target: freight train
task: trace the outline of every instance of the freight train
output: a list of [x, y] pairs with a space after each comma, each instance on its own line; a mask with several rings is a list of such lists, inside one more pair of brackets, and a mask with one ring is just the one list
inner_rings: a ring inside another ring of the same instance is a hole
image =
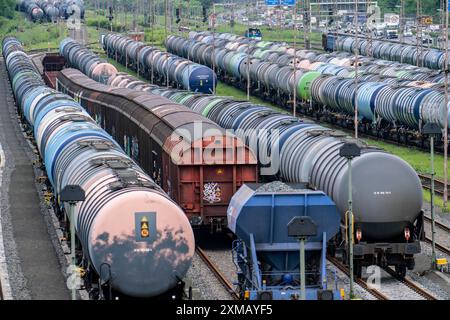
[[[424, 148], [428, 146], [428, 137], [420, 133], [423, 125], [429, 122], [438, 124], [443, 128], [449, 110], [445, 105], [443, 91], [438, 84], [425, 84], [415, 81], [362, 73], [358, 73], [358, 94], [356, 95], [355, 72], [342, 67], [317, 62], [309, 65], [307, 70], [299, 68], [303, 61], [292, 56], [292, 48], [281, 47], [281, 44], [267, 42], [250, 43], [248, 39], [235, 36], [232, 42], [228, 34], [215, 37], [203, 34], [191, 33], [192, 40], [170, 35], [166, 42], [167, 49], [182, 56], [189, 56], [198, 63], [217, 66], [219, 76], [224, 80], [242, 89], [247, 88], [247, 75], [250, 77], [252, 93], [292, 109], [293, 96], [296, 95], [300, 112], [350, 129], [354, 127], [354, 107], [356, 97], [358, 101], [359, 125], [360, 132], [407, 144], [417, 145]], [[274, 62], [263, 60], [259, 57], [264, 55], [279, 56]], [[215, 51], [214, 57], [206, 54], [213, 47]], [[286, 50], [286, 54], [278, 54]], [[442, 143], [438, 147], [443, 148]]]
[[[313, 189], [322, 190], [335, 201], [344, 222], [348, 203], [347, 193], [348, 171], [345, 159], [339, 156], [339, 149], [348, 139], [345, 134], [311, 123], [306, 123], [295, 117], [279, 113], [269, 108], [249, 102], [237, 101], [230, 98], [162, 88], [143, 83], [137, 79], [125, 74], [117, 74], [110, 77], [108, 84], [120, 87], [148, 91], [168, 98], [175, 102], [181, 103], [218, 124], [223, 128], [235, 130], [236, 134], [250, 146], [250, 141], [256, 142], [258, 158], [262, 172], [267, 167], [272, 177], [287, 182], [305, 182]], [[356, 227], [355, 234], [361, 235], [356, 246], [356, 269], [359, 274], [362, 267], [373, 264], [386, 265], [394, 265], [399, 275], [404, 275], [407, 268], [411, 269], [414, 265], [414, 254], [420, 252], [419, 240], [423, 237], [422, 216], [422, 186], [416, 172], [404, 161], [397, 157], [367, 146], [362, 146], [362, 155], [353, 162], [354, 205]], [[330, 247], [341, 247], [341, 240], [338, 235]], [[253, 136], [247, 136], [249, 132], [253, 132]], [[271, 167], [276, 169], [272, 172]]]
[[[310, 188], [323, 191], [335, 201], [344, 222], [348, 204], [347, 186], [348, 182], [348, 170], [345, 159], [339, 156], [339, 148], [349, 140], [345, 134], [311, 123], [305, 123], [292, 116], [281, 114], [267, 107], [247, 102], [241, 102], [226, 97], [202, 96], [187, 92], [160, 89], [153, 91], [183, 103], [217, 123], [224, 128], [236, 130], [244, 138], [249, 129], [256, 133], [252, 138], [257, 140], [259, 160], [261, 166], [274, 167], [272, 161], [278, 153], [279, 167], [274, 177], [286, 182], [306, 182]], [[355, 232], [361, 235], [356, 245], [355, 254], [356, 258], [355, 263], [357, 273], [361, 274], [361, 267], [373, 264], [386, 265], [395, 265], [399, 275], [404, 275], [406, 268], [412, 269], [414, 265], [413, 254], [420, 252], [419, 239], [423, 238], [422, 219], [422, 187], [416, 172], [404, 161], [397, 157], [367, 146], [362, 146], [362, 156], [353, 160], [354, 207], [356, 228]], [[339, 247], [342, 241], [338, 236], [330, 247]], [[407, 235], [414, 234], [412, 238]]]
[[43, 10], [39, 7], [35, 1], [31, 0], [18, 0], [16, 5], [16, 9], [25, 13], [30, 20], [34, 22], [40, 21], [44, 18], [44, 14]]
[[83, 0], [63, 0], [59, 1], [47, 0], [17, 0], [16, 7], [17, 10], [26, 13], [29, 19], [34, 22], [42, 21], [55, 22], [60, 18], [67, 19], [75, 15], [80, 19], [84, 19], [85, 11]]
[[[118, 297], [137, 297], [141, 298], [182, 296], [182, 280], [190, 266], [195, 248], [193, 231], [183, 211], [121, 148], [110, 135], [100, 128], [92, 117], [72, 98], [46, 86], [34, 65], [15, 38], [8, 37], [3, 40], [3, 52], [19, 113], [33, 135], [48, 177], [49, 185], [54, 194], [54, 206], [67, 235], [70, 223], [75, 225], [77, 241], [76, 261], [79, 268], [83, 270], [85, 287], [93, 299], [114, 299]], [[72, 215], [67, 214], [68, 203], [60, 201], [60, 193], [68, 185], [79, 185], [86, 193], [85, 201], [75, 204]]]
[[[401, 44], [402, 43], [377, 40], [372, 40], [371, 44], [367, 38], [360, 36], [358, 48], [359, 54], [366, 56], [409, 64], [437, 70], [444, 70], [444, 59], [445, 53], [441, 50], [433, 48], [423, 48], [419, 54], [418, 53], [416, 45]], [[325, 51], [335, 51], [354, 52], [356, 44], [354, 36], [345, 35], [333, 33], [323, 34], [322, 44]]]
[[[253, 154], [240, 139], [233, 135], [229, 135], [221, 128], [211, 121], [185, 107], [150, 93], [117, 89], [110, 91], [109, 87], [100, 85], [75, 71], [63, 70], [57, 79], [57, 89], [77, 98], [80, 102], [98, 121], [104, 129], [108, 131], [153, 178], [185, 211], [192, 225], [206, 225], [220, 230], [226, 223], [226, 210], [231, 197], [243, 183], [257, 181], [257, 163]], [[95, 80], [105, 83], [118, 72], [113, 66], [101, 60], [94, 54], [71, 39], [66, 39], [60, 43], [60, 52], [66, 59], [69, 65], [76, 67]], [[184, 158], [175, 162], [173, 155], [173, 141], [183, 140], [186, 145], [180, 151]], [[133, 85], [145, 88], [145, 83], [137, 80]], [[119, 111], [113, 106], [122, 106]]]
[[148, 46], [141, 42], [134, 41], [128, 37], [117, 34], [108, 34], [102, 38], [102, 44], [105, 51], [109, 57], [113, 58], [141, 74], [148, 79], [164, 85], [170, 85], [182, 88], [191, 91], [205, 93], [213, 93], [217, 84], [217, 76], [211, 69], [205, 66], [194, 63], [188, 60], [168, 53], [154, 47]]
[[[236, 136], [230, 136], [215, 124], [192, 111], [167, 99], [145, 92], [128, 89], [114, 89], [91, 80], [77, 70], [65, 69], [57, 76], [57, 89], [74, 97], [94, 116], [98, 123], [118, 141], [132, 158], [138, 162], [169, 195], [173, 199], [182, 207], [191, 224], [195, 226], [209, 225], [212, 231], [220, 231], [226, 223], [226, 212], [230, 199], [240, 185], [246, 182], [257, 182], [256, 160], [248, 148]], [[176, 159], [180, 153], [180, 159]], [[176, 143], [180, 141], [184, 144]]]
[[[372, 74], [381, 76], [385, 78], [394, 78], [393, 81], [406, 80], [417, 81], [417, 86], [421, 85], [425, 87], [433, 86], [437, 88], [440, 86], [434, 84], [442, 84], [445, 78], [443, 73], [435, 70], [393, 61], [389, 61], [389, 54], [385, 60], [376, 58], [362, 56], [358, 56], [358, 72], [361, 74]], [[352, 75], [356, 61], [353, 52], [334, 51], [329, 53], [317, 50], [312, 50], [296, 49], [295, 54], [298, 59], [297, 63], [300, 68], [313, 71], [319, 69], [328, 68], [323, 73], [347, 77]], [[272, 46], [278, 43], [269, 44], [267, 46], [260, 48], [257, 54], [258, 58], [263, 61], [268, 61], [285, 65], [287, 57], [295, 55], [292, 47], [282, 46], [277, 51], [272, 50]], [[258, 42], [254, 45], [258, 46]]]

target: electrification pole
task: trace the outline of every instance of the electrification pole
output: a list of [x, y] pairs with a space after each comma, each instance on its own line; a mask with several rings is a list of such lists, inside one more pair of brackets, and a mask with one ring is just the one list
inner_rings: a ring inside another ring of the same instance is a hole
[[355, 57], [354, 61], [355, 77], [355, 100], [354, 111], [354, 121], [355, 139], [358, 139], [358, 75], [359, 53], [359, 34], [358, 13], [358, 0], [356, 0], [355, 3], [355, 37], [355, 44], [354, 53]]
[[405, 23], [404, 4], [404, 0], [401, 0], [400, 5], [400, 15], [399, 19], [400, 27], [400, 36], [399, 41], [400, 39], [400, 43], [404, 43], [404, 39]]
[[297, 1], [296, 1], [293, 6], [293, 13], [292, 15], [294, 32], [293, 37], [294, 37], [293, 42], [294, 55], [294, 59], [293, 68], [294, 66], [293, 75], [294, 79], [293, 84], [293, 115], [295, 118], [296, 114], [296, 107], [297, 101], [296, 97], [297, 93], [297, 84], [296, 80], [297, 70], [297, 43], [296, 45], [297, 39], [297, 28], [296, 24], [297, 12]]
[[216, 89], [214, 88], [216, 87], [215, 74], [215, 33], [216, 13], [215, 4], [213, 4], [213, 10], [212, 21], [213, 39], [212, 55], [213, 59], [213, 90], [212, 94], [215, 94]]
[[421, 0], [417, 0], [416, 3], [416, 16], [417, 21], [416, 42], [416, 60], [417, 58], [416, 65], [421, 68], [422, 53], [423, 41], [423, 37], [422, 32], [423, 34], [422, 25], [422, 19], [421, 14], [422, 16], [421, 5]]
[[444, 44], [445, 44], [444, 67], [445, 80], [444, 87], [444, 103], [445, 107], [444, 126], [444, 193], [443, 197], [444, 207], [448, 206], [447, 205], [448, 199], [448, 163], [447, 165], [448, 157], [448, 96], [448, 62], [448, 48], [449, 44], [448, 37], [448, 29], [449, 27], [448, 22], [449, 16], [448, 12], [449, 10], [449, 0], [445, 0], [445, 6], [444, 11], [445, 19], [444, 23], [445, 27], [444, 35], [445, 39]]
[[435, 190], [434, 183], [435, 178], [434, 161], [434, 138], [442, 133], [441, 128], [437, 124], [431, 123], [427, 123], [423, 128], [423, 133], [430, 136], [430, 148], [431, 168], [430, 177], [431, 181], [430, 186], [430, 204], [431, 218], [432, 222], [431, 223], [432, 245], [432, 264], [433, 268], [436, 268], [436, 260], [435, 227], [435, 217], [434, 194]]
[[354, 297], [353, 291], [354, 277], [353, 253], [354, 237], [354, 222], [352, 192], [352, 159], [361, 155], [361, 151], [360, 147], [356, 143], [348, 142], [341, 146], [339, 152], [339, 156], [347, 158], [348, 168], [348, 211], [346, 214], [346, 221], [348, 221], [348, 226], [345, 227], [348, 227], [346, 237], [348, 246], [348, 260], [350, 272], [350, 300]]
[[[165, 40], [167, 40], [168, 32], [168, 0], [165, 0]], [[166, 87], [168, 90], [169, 86], [169, 65], [168, 61], [169, 59], [169, 55], [167, 51], [165, 56], [166, 68]]]
[[[247, 101], [251, 100], [250, 99], [250, 92], [251, 88], [250, 81], [250, 62], [251, 62], [250, 58], [250, 54], [251, 42], [249, 42], [247, 50], [247, 76], [246, 74], [247, 80]], [[249, 16], [250, 16], [249, 11], [249, 5], [247, 2], [246, 7], [247, 25], [247, 31], [248, 31], [250, 27]]]
[[304, 26], [304, 41], [305, 49], [309, 50], [310, 48], [310, 26], [311, 22], [310, 15], [310, 1], [308, 0], [304, 0], [305, 4], [304, 5], [304, 20], [303, 18]]

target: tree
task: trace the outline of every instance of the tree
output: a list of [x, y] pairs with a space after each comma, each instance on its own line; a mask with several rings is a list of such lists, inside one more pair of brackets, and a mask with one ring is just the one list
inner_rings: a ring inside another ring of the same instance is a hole
[[200, 0], [201, 5], [208, 9], [209, 8], [212, 6], [213, 2], [213, 0]]
[[2, 16], [8, 18], [13, 18], [14, 16], [15, 7], [16, 1], [14, 0], [1, 0], [0, 3], [0, 16]]

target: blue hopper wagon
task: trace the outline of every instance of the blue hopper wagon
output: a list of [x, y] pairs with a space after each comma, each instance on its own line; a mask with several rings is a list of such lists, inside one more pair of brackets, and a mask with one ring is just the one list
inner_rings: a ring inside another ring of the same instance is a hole
[[227, 213], [228, 227], [237, 237], [233, 244], [233, 260], [238, 270], [238, 285], [241, 298], [251, 300], [296, 300], [301, 298], [300, 283], [299, 240], [288, 236], [288, 223], [295, 217], [309, 216], [317, 227], [316, 235], [308, 238], [305, 245], [306, 287], [306, 300], [336, 300], [341, 299], [340, 293], [336, 286], [333, 290], [328, 288], [326, 266], [326, 243], [339, 232], [340, 222], [340, 216], [334, 202], [321, 191], [308, 190], [299, 185], [289, 185], [289, 191], [267, 191], [258, 184], [244, 184], [232, 198]]

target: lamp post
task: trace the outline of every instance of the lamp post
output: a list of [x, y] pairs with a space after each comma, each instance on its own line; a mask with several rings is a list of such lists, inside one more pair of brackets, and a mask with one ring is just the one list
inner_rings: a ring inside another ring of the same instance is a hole
[[341, 157], [347, 158], [348, 166], [348, 212], [346, 213], [346, 217], [348, 214], [348, 228], [347, 232], [348, 238], [348, 254], [350, 274], [350, 299], [354, 298], [353, 297], [354, 272], [353, 263], [353, 248], [354, 236], [353, 231], [354, 227], [353, 225], [354, 217], [353, 219], [352, 198], [352, 159], [356, 157], [360, 156], [361, 152], [360, 147], [354, 142], [346, 142], [340, 149], [339, 153]]
[[434, 137], [442, 133], [441, 128], [437, 124], [431, 123], [427, 123], [423, 129], [423, 133], [430, 136], [430, 154], [431, 164], [430, 181], [431, 179], [430, 186], [430, 206], [431, 216], [432, 224], [431, 222], [432, 244], [432, 264], [433, 270], [436, 266], [436, 262], [435, 239], [435, 221], [434, 198], [434, 178], [435, 174], [434, 169]]
[[[75, 271], [76, 267], [75, 242], [76, 241], [75, 236], [75, 229], [74, 212], [75, 206], [77, 202], [81, 202], [85, 200], [85, 192], [80, 186], [76, 185], [66, 185], [59, 195], [61, 202], [65, 202], [69, 204], [68, 211], [70, 223], [70, 227], [71, 259], [73, 269], [71, 270]], [[75, 285], [72, 285], [71, 294], [72, 300], [76, 300], [76, 292]]]
[[299, 240], [300, 244], [300, 276], [301, 296], [301, 300], [306, 300], [306, 296], [305, 257], [305, 242], [308, 237], [317, 235], [317, 227], [313, 220], [308, 216], [296, 216], [287, 224], [288, 230], [288, 236], [295, 237]]

